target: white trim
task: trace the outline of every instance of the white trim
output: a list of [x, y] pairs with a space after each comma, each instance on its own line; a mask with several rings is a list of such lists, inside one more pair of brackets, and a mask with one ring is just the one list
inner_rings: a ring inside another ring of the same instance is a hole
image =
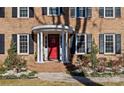
[[[29, 53], [29, 34], [17, 34], [17, 54], [20, 55], [28, 55]], [[28, 42], [27, 49], [27, 53], [20, 53], [20, 36], [22, 36], [23, 35], [27, 35], [27, 44]]]
[[47, 16], [59, 16], [60, 14], [60, 7], [55, 7], [58, 8], [58, 14], [50, 14], [49, 8], [51, 7], [47, 7]]
[[17, 17], [20, 18], [29, 18], [29, 7], [27, 7], [27, 17], [20, 17], [20, 8], [22, 7], [17, 7]]
[[111, 7], [113, 8], [113, 16], [111, 17], [106, 17], [106, 11], [105, 13], [106, 8], [105, 10], [106, 7], [104, 7], [104, 18], [115, 18], [115, 7]]
[[[104, 34], [104, 54], [115, 54], [115, 34]], [[106, 44], [106, 40], [105, 42], [106, 38], [107, 35], [112, 35], [113, 37], [113, 52], [107, 53], [106, 50], [106, 46], [105, 48]]]
[[[81, 34], [77, 33], [76, 36], [76, 41], [75, 45], [76, 49], [75, 47], [76, 51], [76, 55], [80, 55], [88, 53], [87, 52], [87, 34]], [[77, 50], [77, 35], [84, 35], [85, 41], [85, 52], [81, 53], [78, 53]]]

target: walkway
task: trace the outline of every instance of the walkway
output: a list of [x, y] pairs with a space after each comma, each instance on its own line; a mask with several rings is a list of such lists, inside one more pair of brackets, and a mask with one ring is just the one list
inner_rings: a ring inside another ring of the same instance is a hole
[[64, 73], [50, 73], [44, 72], [46, 73], [41, 73], [37, 74], [38, 78], [42, 80], [53, 81], [67, 82], [71, 82], [80, 83], [78, 82], [82, 83], [86, 83], [99, 82], [99, 83], [102, 82], [124, 82], [124, 76], [112, 77], [89, 77], [85, 78], [85, 77], [72, 76], [68, 74]]

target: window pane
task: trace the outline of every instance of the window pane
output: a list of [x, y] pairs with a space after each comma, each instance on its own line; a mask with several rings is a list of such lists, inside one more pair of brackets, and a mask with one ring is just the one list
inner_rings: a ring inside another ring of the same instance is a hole
[[77, 35], [77, 53], [85, 53], [85, 35]]
[[49, 10], [49, 14], [52, 15], [58, 15], [59, 13], [59, 9], [61, 8], [55, 7], [50, 7]]
[[108, 53], [113, 53], [114, 51], [114, 46], [113, 35], [106, 35], [105, 44], [105, 50], [106, 48], [105, 52]]
[[19, 45], [20, 49], [20, 53], [27, 53], [28, 51], [27, 52], [28, 46], [28, 44], [27, 35], [20, 35], [20, 41], [19, 39], [20, 43], [20, 47]]
[[75, 7], [71, 7], [70, 10], [70, 15], [71, 17], [75, 17]]
[[86, 15], [85, 11], [86, 13], [86, 8], [84, 7], [80, 7], [79, 10], [80, 15], [78, 16], [83, 17], [87, 17], [84, 15]]
[[28, 8], [26, 7], [20, 7], [20, 11], [19, 9], [20, 13], [20, 17], [27, 17], [28, 15]]
[[105, 16], [108, 17], [113, 17], [114, 16], [113, 13], [113, 7], [105, 7]]

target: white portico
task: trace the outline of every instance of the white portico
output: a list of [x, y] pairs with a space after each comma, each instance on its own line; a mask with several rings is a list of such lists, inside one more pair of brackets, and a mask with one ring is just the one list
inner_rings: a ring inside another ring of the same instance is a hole
[[62, 25], [38, 25], [40, 26], [36, 26], [32, 28], [33, 33], [36, 33], [37, 35], [37, 63], [44, 63], [46, 61], [54, 60], [58, 60], [64, 63], [69, 63], [69, 56], [68, 51], [69, 53], [68, 48], [69, 50], [68, 34], [73, 32], [73, 29], [70, 27]]

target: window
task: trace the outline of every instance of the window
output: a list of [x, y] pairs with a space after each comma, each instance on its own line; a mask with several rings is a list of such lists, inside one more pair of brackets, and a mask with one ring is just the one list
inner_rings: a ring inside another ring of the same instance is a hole
[[[79, 11], [79, 16], [78, 17], [87, 17], [86, 13], [87, 13], [87, 8], [84, 7], [79, 7], [79, 10], [76, 11]], [[78, 12], [77, 12], [78, 13]], [[78, 15], [78, 14], [77, 15]]]
[[76, 37], [76, 53], [79, 54], [85, 54], [86, 52], [86, 35], [82, 34], [77, 34]]
[[60, 14], [60, 8], [58, 7], [51, 7], [47, 8], [47, 14], [52, 16], [56, 16]]
[[76, 11], [75, 7], [70, 7], [70, 15], [72, 18], [76, 17]]
[[92, 7], [71, 7], [70, 10], [70, 15], [72, 18], [77, 17], [82, 18], [86, 18], [91, 17], [91, 13], [92, 15], [91, 11], [92, 13], [91, 8]]
[[21, 18], [29, 18], [29, 8], [27, 7], [19, 7], [18, 10], [18, 17]]
[[104, 52], [105, 54], [109, 54], [110, 52], [110, 54], [115, 53], [115, 34], [105, 34], [104, 37], [104, 50], [105, 48]]
[[18, 44], [17, 42], [17, 48], [18, 54], [29, 54], [29, 35], [27, 34], [19, 34], [18, 37], [18, 42], [17, 40]]
[[104, 14], [105, 17], [108, 18], [114, 18], [115, 16], [115, 8], [111, 7], [105, 7], [104, 10], [105, 13]]

